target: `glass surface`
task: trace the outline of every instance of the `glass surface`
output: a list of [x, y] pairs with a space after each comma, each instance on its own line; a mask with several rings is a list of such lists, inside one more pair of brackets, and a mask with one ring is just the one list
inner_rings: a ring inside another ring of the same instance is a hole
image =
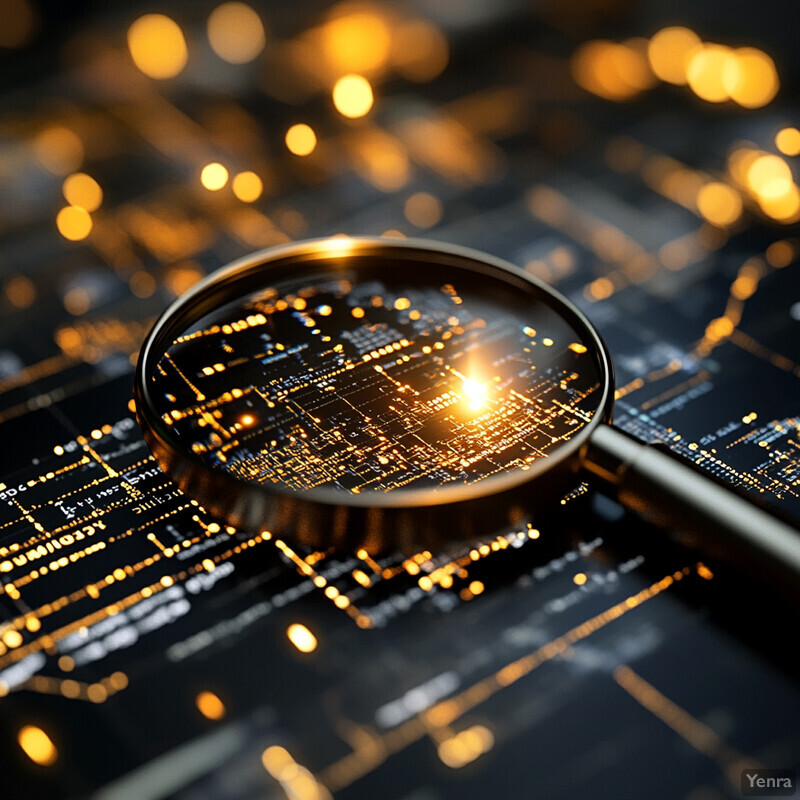
[[[599, 368], [590, 340], [585, 340], [545, 302], [495, 278], [433, 268], [403, 282], [400, 269], [386, 269], [379, 276], [351, 272], [286, 282], [224, 305], [203, 317], [170, 344], [150, 378], [150, 394], [173, 442], [216, 470], [223, 470], [243, 481], [302, 490], [323, 487], [354, 493], [399, 491], [469, 485], [510, 470], [528, 469], [533, 462], [553, 454], [592, 418], [602, 395]], [[451, 284], [440, 280], [444, 274], [463, 278]]]

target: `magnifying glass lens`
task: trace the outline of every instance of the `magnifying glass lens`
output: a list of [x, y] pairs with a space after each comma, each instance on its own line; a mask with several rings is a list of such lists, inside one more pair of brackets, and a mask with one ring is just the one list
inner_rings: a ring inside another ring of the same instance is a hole
[[604, 380], [593, 343], [547, 300], [497, 277], [434, 264], [414, 267], [411, 277], [402, 262], [383, 261], [378, 269], [345, 267], [299, 271], [212, 309], [165, 342], [147, 379], [149, 399], [161, 422], [161, 433], [173, 446], [213, 470], [247, 483], [297, 492], [319, 492], [346, 504], [348, 496], [366, 505], [386, 493], [401, 502], [435, 489], [437, 503], [464, 496], [465, 486], [478, 491], [512, 471], [526, 471], [564, 446], [596, 414]]

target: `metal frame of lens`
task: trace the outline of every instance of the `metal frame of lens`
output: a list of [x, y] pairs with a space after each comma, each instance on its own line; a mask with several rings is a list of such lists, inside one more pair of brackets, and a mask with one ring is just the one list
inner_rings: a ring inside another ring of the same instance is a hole
[[[372, 551], [400, 548], [414, 549], [418, 542], [445, 541], [478, 535], [486, 523], [496, 528], [518, 521], [551, 503], [574, 482], [584, 448], [596, 426], [611, 419], [614, 386], [612, 366], [605, 343], [583, 314], [563, 296], [509, 263], [468, 248], [419, 239], [405, 239], [336, 237], [291, 244], [255, 253], [213, 273], [173, 303], [156, 322], [142, 346], [136, 368], [134, 391], [137, 417], [146, 441], [162, 469], [190, 496], [199, 501], [204, 508], [237, 526], [270, 530], [310, 546], [363, 546]], [[462, 487], [406, 490], [402, 492], [351, 494], [326, 487], [297, 492], [284, 487], [245, 483], [207, 465], [197, 456], [174, 444], [150, 395], [147, 377], [165, 351], [189, 326], [219, 306], [275, 284], [281, 277], [297, 279], [304, 268], [310, 278], [334, 275], [338, 271], [374, 270], [377, 260], [384, 258], [414, 265], [436, 265], [505, 283], [511, 291], [545, 302], [577, 332], [595, 356], [602, 387], [594, 418], [552, 454], [534, 462], [528, 470], [515, 470]]]

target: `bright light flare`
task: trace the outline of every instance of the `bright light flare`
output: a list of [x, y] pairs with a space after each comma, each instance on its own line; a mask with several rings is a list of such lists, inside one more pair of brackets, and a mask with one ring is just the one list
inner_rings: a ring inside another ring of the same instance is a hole
[[374, 100], [372, 88], [368, 80], [361, 75], [349, 74], [339, 79], [334, 86], [332, 94], [334, 104], [339, 113], [348, 118], [359, 118], [365, 116], [372, 107]]
[[478, 411], [485, 407], [488, 394], [487, 386], [479, 381], [468, 378], [463, 381], [461, 389], [462, 395], [465, 400], [472, 411]]

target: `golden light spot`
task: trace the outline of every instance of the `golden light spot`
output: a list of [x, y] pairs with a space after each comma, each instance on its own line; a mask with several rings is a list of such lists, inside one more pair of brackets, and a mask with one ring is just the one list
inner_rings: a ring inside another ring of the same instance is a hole
[[10, 649], [18, 647], [22, 644], [23, 638], [19, 631], [12, 629], [8, 629], [2, 636], [2, 641], [4, 645]]
[[481, 581], [475, 580], [470, 583], [468, 588], [471, 593], [475, 596], [480, 595], [484, 590], [484, 585]]
[[706, 565], [701, 562], [697, 566], [697, 572], [699, 576], [706, 580], [710, 580], [714, 577], [713, 573]]
[[36, 157], [43, 167], [55, 175], [65, 175], [78, 169], [83, 161], [84, 153], [83, 142], [71, 129], [61, 126], [53, 126], [43, 130], [37, 134], [33, 141], [33, 147]]
[[313, 152], [317, 144], [317, 138], [315, 132], [309, 125], [302, 123], [298, 123], [290, 127], [287, 131], [285, 137], [285, 143], [288, 150], [295, 155], [303, 157], [308, 155]]
[[441, 761], [447, 766], [454, 769], [460, 768], [470, 763], [492, 748], [494, 743], [494, 738], [492, 734], [485, 726], [476, 725], [440, 742], [437, 749], [437, 753]]
[[103, 198], [103, 191], [95, 179], [84, 173], [74, 173], [66, 178], [62, 186], [62, 192], [69, 205], [78, 206], [89, 212], [95, 211], [101, 205]]
[[232, 182], [232, 187], [234, 195], [242, 202], [252, 203], [259, 199], [263, 192], [263, 183], [260, 177], [255, 173], [251, 171], [246, 171], [240, 173], [235, 176]]
[[800, 130], [794, 127], [787, 127], [778, 132], [775, 138], [776, 147], [785, 155], [792, 157], [800, 155]]
[[330, 316], [333, 310], [330, 305], [325, 304], [318, 307], [317, 312], [320, 316]]
[[295, 761], [285, 748], [278, 746], [269, 746], [262, 754], [262, 764], [268, 773], [278, 780], [284, 780], [294, 774], [298, 766]]
[[797, 186], [791, 184], [783, 195], [776, 197], [759, 197], [759, 204], [766, 215], [784, 224], [794, 223], [800, 220], [800, 191]]
[[350, 74], [342, 77], [334, 85], [332, 94], [334, 105], [343, 116], [350, 118], [359, 118], [365, 116], [371, 108], [374, 101], [373, 93], [370, 83], [362, 75]]
[[440, 200], [435, 196], [425, 192], [418, 192], [410, 196], [406, 201], [404, 205], [404, 213], [407, 220], [417, 227], [426, 229], [434, 226], [441, 220], [442, 214], [442, 205]]
[[586, 288], [585, 293], [589, 300], [601, 300], [610, 297], [614, 292], [614, 286], [611, 280], [607, 278], [601, 277], [591, 282]]
[[792, 182], [792, 172], [784, 160], [778, 156], [766, 154], [755, 159], [747, 171], [747, 181], [752, 190], [762, 197], [777, 197], [785, 194]]
[[569, 345], [569, 349], [578, 354], [582, 354], [587, 352], [587, 349], [585, 345], [578, 343], [573, 343]]
[[391, 45], [391, 32], [386, 22], [377, 14], [361, 10], [336, 17], [325, 23], [322, 32], [322, 47], [327, 61], [338, 72], [370, 72], [384, 65], [388, 59]]
[[687, 81], [687, 65], [694, 52], [701, 47], [701, 40], [694, 32], [684, 27], [674, 26], [662, 29], [653, 36], [648, 45], [647, 55], [652, 70], [661, 80], [678, 85], [685, 85]]
[[731, 335], [734, 329], [734, 324], [728, 317], [720, 317], [711, 321], [707, 327], [705, 333], [706, 338], [713, 342], [717, 342]]
[[209, 691], [202, 691], [196, 696], [195, 701], [196, 706], [202, 715], [210, 720], [217, 721], [221, 719], [225, 716], [226, 710], [225, 706], [221, 699], [215, 694]]
[[702, 48], [694, 53], [690, 58], [687, 69], [687, 79], [690, 87], [698, 97], [709, 102], [718, 103], [729, 99], [730, 95], [723, 81], [723, 74], [728, 63], [733, 57], [732, 49], [723, 45], [711, 44], [704, 44]]
[[786, 240], [780, 240], [770, 244], [766, 251], [766, 257], [769, 264], [776, 268], [782, 268], [791, 263], [795, 256], [795, 250], [791, 242]]
[[92, 220], [89, 214], [85, 209], [78, 206], [66, 206], [59, 211], [56, 218], [56, 225], [61, 235], [68, 240], [73, 241], [79, 241], [85, 239], [91, 232], [93, 225]]
[[5, 286], [5, 291], [9, 301], [13, 305], [17, 308], [22, 309], [30, 307], [36, 299], [36, 290], [32, 281], [23, 275], [18, 275], [11, 278]]
[[548, 337], [545, 337], [542, 341], [543, 345], [549, 347], [550, 347], [554, 345], [554, 340]]
[[725, 63], [722, 74], [722, 82], [725, 90], [736, 103], [747, 108], [759, 108], [769, 103], [777, 94], [779, 87], [779, 81], [774, 62], [768, 55], [755, 48], [746, 47], [735, 50]]
[[216, 8], [209, 17], [207, 28], [208, 38], [214, 52], [225, 61], [232, 64], [243, 64], [254, 60], [262, 51], [266, 43], [266, 37], [262, 20], [256, 11], [243, 2], [226, 2]]
[[245, 426], [250, 426], [255, 422], [255, 418], [251, 415], [247, 414], [240, 417], [240, 423]]
[[398, 310], [404, 310], [410, 308], [410, 302], [409, 298], [403, 297], [399, 297], [401, 298], [396, 299], [394, 303], [394, 308]]
[[354, 318], [359, 319], [364, 317], [365, 313], [364, 309], [360, 307], [355, 307], [351, 310], [351, 314]]
[[200, 179], [203, 187], [210, 191], [219, 191], [227, 184], [228, 178], [228, 170], [221, 164], [217, 162], [213, 162], [204, 166], [201, 172]]
[[619, 101], [631, 100], [654, 84], [654, 78], [644, 53], [643, 42], [636, 40], [629, 43], [618, 43], [602, 40], [584, 43], [574, 54], [570, 63], [573, 77], [582, 88], [608, 100]]
[[699, 191], [696, 199], [698, 210], [703, 217], [711, 223], [720, 227], [727, 227], [735, 223], [740, 218], [742, 211], [742, 201], [738, 192], [723, 182], [710, 182], [703, 185]]
[[318, 644], [317, 639], [314, 635], [305, 625], [298, 623], [293, 623], [286, 631], [289, 640], [301, 653], [309, 653], [314, 651]]
[[217, 568], [213, 560], [208, 558], [202, 560], [201, 564], [205, 571], [209, 573], [213, 572]]
[[449, 49], [446, 37], [433, 24], [420, 19], [403, 22], [393, 29], [392, 58], [395, 68], [403, 77], [416, 82], [426, 82], [434, 79], [446, 68], [449, 58]]
[[576, 585], [580, 586], [585, 584], [587, 580], [587, 577], [585, 573], [578, 573], [573, 576], [573, 581]]
[[149, 77], [156, 79], [166, 79], [174, 77], [182, 71], [188, 61], [188, 51], [183, 32], [175, 21], [163, 14], [147, 14], [136, 20], [130, 27], [127, 34], [128, 45], [131, 56], [138, 69]]
[[58, 757], [58, 752], [56, 746], [44, 730], [34, 725], [25, 725], [19, 730], [17, 738], [20, 746], [30, 760], [41, 766], [50, 766], [55, 763]]
[[483, 408], [485, 404], [487, 396], [487, 387], [482, 383], [473, 379], [465, 379], [462, 384], [461, 391], [471, 410], [477, 411]]
[[102, 684], [94, 683], [87, 688], [87, 696], [90, 702], [99, 704], [105, 702], [108, 697], [108, 692]]

